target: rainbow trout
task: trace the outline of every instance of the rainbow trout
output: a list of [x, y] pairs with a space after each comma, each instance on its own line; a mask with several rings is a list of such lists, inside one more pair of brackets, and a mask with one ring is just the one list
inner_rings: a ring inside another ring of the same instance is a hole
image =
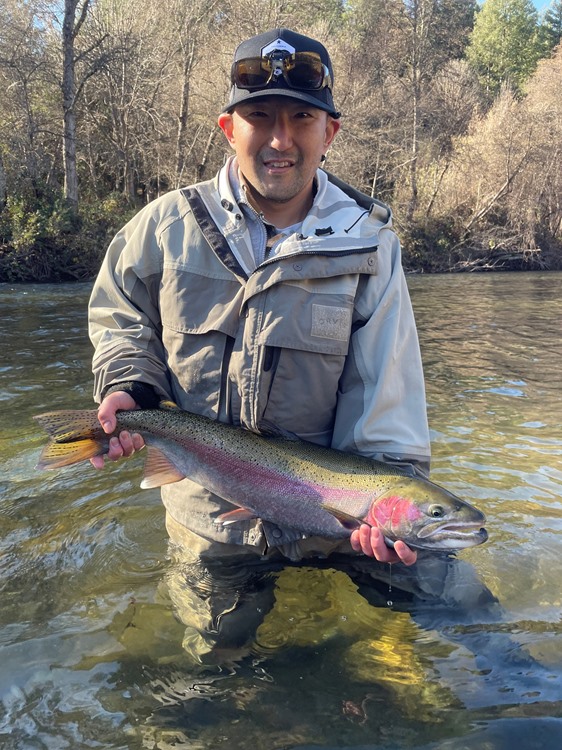
[[[151, 488], [189, 478], [237, 507], [216, 519], [220, 525], [257, 517], [313, 535], [331, 538], [345, 538], [362, 523], [380, 527], [389, 544], [399, 539], [416, 548], [452, 551], [480, 544], [487, 539], [484, 514], [445, 489], [427, 480], [411, 476], [397, 467], [357, 455], [326, 448], [288, 437], [268, 437], [174, 408], [165, 408], [118, 412], [116, 434], [124, 430], [141, 433], [147, 448], [142, 488]], [[43, 449], [36, 468], [56, 469], [107, 453], [110, 435], [105, 434], [99, 424], [96, 410], [55, 411], [34, 417], [52, 438]]]

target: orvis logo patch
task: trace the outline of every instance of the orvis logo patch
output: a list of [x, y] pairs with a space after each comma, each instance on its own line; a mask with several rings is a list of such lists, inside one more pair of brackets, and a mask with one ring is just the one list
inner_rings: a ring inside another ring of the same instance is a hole
[[348, 340], [351, 321], [351, 311], [346, 308], [313, 304], [312, 307], [312, 326], [311, 335], [313, 336], [342, 341]]

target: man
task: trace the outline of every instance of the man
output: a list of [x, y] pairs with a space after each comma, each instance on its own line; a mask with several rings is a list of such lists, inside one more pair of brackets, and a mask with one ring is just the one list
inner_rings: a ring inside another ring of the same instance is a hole
[[[161, 398], [172, 398], [181, 408], [257, 431], [267, 422], [313, 442], [411, 466], [413, 471], [427, 471], [430, 453], [422, 367], [414, 320], [400, 260], [400, 243], [391, 229], [390, 208], [342, 184], [319, 168], [339, 129], [340, 119], [332, 98], [333, 72], [329, 54], [321, 43], [286, 29], [277, 29], [244, 41], [235, 51], [230, 99], [217, 121], [234, 153], [214, 180], [169, 193], [146, 207], [113, 239], [94, 288], [90, 306], [90, 331], [95, 350], [93, 367], [100, 422], [107, 432], [114, 431], [116, 410], [156, 406]], [[380, 562], [415, 563], [416, 553], [400, 541], [389, 550], [378, 530], [364, 525], [345, 543], [302, 537], [299, 531], [256, 520], [222, 528], [212, 520], [233, 507], [187, 479], [161, 488], [170, 538], [190, 551], [194, 559], [257, 560], [297, 560], [344, 554], [374, 557]], [[142, 437], [123, 433], [111, 441], [108, 457], [112, 461], [142, 448]], [[91, 460], [100, 469], [104, 459]]]

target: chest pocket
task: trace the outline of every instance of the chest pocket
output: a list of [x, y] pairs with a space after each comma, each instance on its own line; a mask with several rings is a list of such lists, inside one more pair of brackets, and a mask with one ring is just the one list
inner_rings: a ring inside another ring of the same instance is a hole
[[175, 398], [182, 408], [213, 417], [217, 417], [220, 398], [226, 376], [225, 372], [233, 341], [237, 334], [240, 321], [239, 316], [243, 290], [235, 278], [211, 278], [190, 270], [174, 268], [164, 269], [160, 294], [163, 345], [166, 351], [168, 367], [170, 371]]
[[307, 439], [325, 445], [330, 443], [337, 402], [338, 386], [348, 352], [353, 320], [354, 296], [346, 290], [357, 283], [355, 276], [351, 284], [339, 284], [345, 291], [339, 294], [328, 287], [335, 285], [316, 280], [308, 284], [284, 284], [269, 289], [257, 342], [264, 351], [262, 376], [267, 389], [261, 391], [263, 418]]

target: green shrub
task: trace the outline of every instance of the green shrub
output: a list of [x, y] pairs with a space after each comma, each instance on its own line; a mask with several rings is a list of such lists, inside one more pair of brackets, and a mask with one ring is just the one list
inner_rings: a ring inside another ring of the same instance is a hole
[[9, 198], [0, 215], [0, 281], [16, 282], [80, 280], [93, 278], [97, 272], [109, 241], [119, 228], [129, 220], [136, 211], [121, 194], [113, 193], [102, 199], [94, 198], [84, 202], [78, 215], [74, 214], [61, 195], [54, 195], [32, 204], [25, 197]]
[[450, 270], [462, 257], [460, 246], [461, 242], [459, 231], [452, 220], [437, 218], [431, 218], [423, 220], [419, 220], [400, 233], [403, 249], [403, 262], [407, 271], [441, 272]]

